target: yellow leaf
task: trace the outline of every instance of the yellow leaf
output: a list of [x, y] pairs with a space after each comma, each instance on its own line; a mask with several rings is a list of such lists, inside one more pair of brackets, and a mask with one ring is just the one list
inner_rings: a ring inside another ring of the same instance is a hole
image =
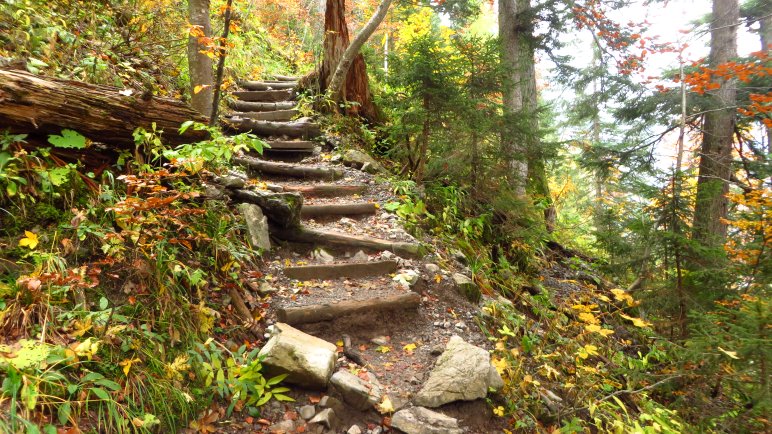
[[409, 354], [412, 354], [413, 352], [417, 347], [418, 346], [414, 343], [412, 343], [405, 345], [403, 348], [403, 350]]
[[391, 351], [391, 349], [390, 347], [381, 345], [382, 346], [379, 346], [374, 350], [382, 353], [387, 353]]
[[587, 312], [583, 312], [578, 315], [578, 316], [580, 320], [586, 323], [591, 324], [596, 324], [599, 322], [597, 318], [591, 313]]
[[204, 89], [210, 87], [210, 85], [197, 85], [196, 87], [195, 85], [193, 92], [194, 94], [198, 94], [200, 92]]
[[493, 409], [494, 416], [495, 415], [499, 417], [503, 417], [504, 415], [504, 407], [502, 406], [498, 406]]
[[126, 359], [120, 362], [119, 361], [119, 365], [123, 367], [123, 372], [127, 377], [129, 373], [132, 366], [132, 364], [141, 362], [141, 360], [137, 358], [133, 358], [131, 359]]
[[335, 343], [337, 347], [342, 347], [344, 346], [344, 342], [343, 340], [339, 340]]
[[737, 360], [740, 358], [737, 356], [737, 352], [733, 351], [727, 351], [720, 347], [718, 347], [718, 350], [725, 354], [729, 357], [733, 359]]
[[621, 317], [626, 319], [632, 322], [634, 326], [643, 328], [646, 327], [650, 327], [652, 324], [639, 318], [632, 317], [624, 314], [620, 314]]
[[436, 283], [440, 283], [442, 279], [441, 275], [439, 274], [438, 274], [434, 276], [434, 279]]
[[506, 360], [494, 357], [495, 358], [492, 358], [491, 362], [494, 367], [500, 375], [503, 375], [505, 371], [507, 368], [507, 364]]
[[39, 243], [38, 237], [35, 233], [25, 230], [25, 237], [19, 240], [18, 247], [27, 247], [32, 250], [36, 248]]
[[381, 414], [392, 413], [395, 411], [395, 410], [392, 403], [387, 395], [384, 395], [382, 401], [378, 404], [377, 409]]

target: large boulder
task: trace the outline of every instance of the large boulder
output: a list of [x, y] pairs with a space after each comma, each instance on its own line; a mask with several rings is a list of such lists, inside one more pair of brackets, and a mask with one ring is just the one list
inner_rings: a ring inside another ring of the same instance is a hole
[[384, 171], [383, 167], [374, 159], [364, 152], [354, 149], [349, 149], [344, 153], [342, 158], [344, 165], [365, 171], [369, 173], [378, 173]]
[[367, 379], [362, 378], [346, 370], [339, 370], [330, 379], [331, 384], [336, 388], [343, 398], [344, 401], [356, 409], [363, 411], [368, 409], [380, 402], [383, 392], [380, 384], [372, 373], [366, 373]]
[[238, 208], [245, 220], [250, 244], [253, 248], [263, 251], [268, 251], [271, 247], [268, 222], [260, 207], [253, 204], [241, 203]]
[[336, 349], [335, 345], [300, 331], [284, 323], [278, 323], [272, 327], [271, 337], [264, 347], [260, 350], [259, 355], [264, 357], [263, 363], [267, 377], [287, 373], [286, 382], [306, 387], [319, 389], [326, 388], [333, 371], [336, 358]]
[[289, 228], [298, 227], [300, 222], [300, 212], [303, 202], [302, 195], [295, 193], [277, 193], [266, 191], [242, 189], [231, 189], [228, 193], [234, 201], [242, 203], [250, 203], [259, 206], [272, 224], [282, 228]]
[[412, 407], [410, 408], [397, 411], [393, 416], [391, 422], [392, 427], [407, 434], [461, 434], [465, 431], [458, 427], [458, 420], [442, 414], [422, 407]]
[[439, 358], [428, 379], [414, 399], [416, 405], [431, 407], [438, 407], [447, 403], [462, 400], [472, 400], [484, 398], [487, 394], [489, 388], [500, 389], [504, 384], [502, 379], [490, 361], [490, 354], [484, 349], [471, 345], [458, 336], [453, 336], [448, 343], [445, 350]]

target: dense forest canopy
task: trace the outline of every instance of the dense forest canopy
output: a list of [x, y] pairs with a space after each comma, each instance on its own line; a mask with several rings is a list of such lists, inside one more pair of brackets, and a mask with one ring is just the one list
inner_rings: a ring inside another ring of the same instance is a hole
[[[709, 432], [749, 433], [770, 431], [770, 297], [772, 269], [772, 3], [762, 0], [187, 0], [5, 0], [0, 11], [0, 432], [382, 432]], [[423, 394], [457, 343], [454, 333], [475, 344], [497, 379], [462, 404], [430, 406]], [[276, 365], [272, 352], [280, 335], [304, 335], [331, 354], [329, 376], [312, 382]], [[349, 373], [383, 395], [350, 398], [339, 372]], [[353, 288], [381, 288], [378, 298], [358, 298], [353, 289], [334, 291], [353, 282]], [[336, 420], [320, 401], [328, 395], [345, 403]], [[405, 414], [425, 406], [441, 412], [420, 413], [418, 429], [407, 423]], [[362, 336], [386, 323], [394, 336]], [[362, 326], [339, 319], [373, 314]], [[395, 379], [403, 364], [413, 377]]]

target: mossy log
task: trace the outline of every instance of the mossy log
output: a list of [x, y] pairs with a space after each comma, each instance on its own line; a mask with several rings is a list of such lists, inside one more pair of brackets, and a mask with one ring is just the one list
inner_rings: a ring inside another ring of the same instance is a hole
[[178, 134], [179, 125], [189, 120], [207, 122], [204, 118], [185, 103], [173, 99], [156, 97], [143, 98], [141, 90], [126, 97], [119, 88], [39, 76], [22, 71], [0, 69], [0, 127], [10, 127], [13, 131], [42, 134], [60, 134], [62, 129], [74, 130], [94, 141], [117, 146], [123, 149], [134, 149], [133, 132], [138, 126], [150, 130], [153, 123], [164, 132], [162, 137], [165, 143], [172, 145], [195, 142], [206, 138], [208, 133], [190, 128], [182, 135]]
[[276, 227], [271, 228], [271, 234], [279, 239], [290, 241], [326, 245], [334, 247], [341, 247], [360, 248], [378, 251], [390, 251], [400, 256], [405, 257], [418, 258], [423, 256], [427, 253], [425, 248], [418, 243], [396, 242], [375, 238], [358, 236], [335, 232], [311, 229], [303, 226], [296, 227], [286, 227], [282, 228]]

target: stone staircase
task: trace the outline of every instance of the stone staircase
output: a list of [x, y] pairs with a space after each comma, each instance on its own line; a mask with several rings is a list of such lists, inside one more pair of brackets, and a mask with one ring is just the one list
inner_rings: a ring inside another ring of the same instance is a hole
[[[453, 285], [452, 273], [431, 262], [426, 249], [400, 226], [396, 217], [380, 208], [385, 202], [395, 200], [387, 185], [375, 182], [372, 175], [351, 167], [333, 164], [318, 142], [321, 131], [311, 118], [300, 118], [295, 103], [297, 80], [291, 77], [276, 77], [267, 81], [242, 81], [226, 121], [231, 132], [254, 132], [272, 146], [262, 156], [244, 155], [232, 160], [270, 192], [299, 194], [303, 197], [300, 228], [271, 224], [270, 235], [274, 245], [265, 255], [268, 264], [261, 294], [270, 306], [265, 319], [271, 326], [262, 352], [267, 375], [290, 373], [286, 381], [303, 387], [293, 391], [296, 404], [272, 402], [263, 410], [263, 418], [273, 423], [262, 432], [359, 433], [375, 434], [384, 432], [429, 433], [495, 432], [496, 423], [484, 399], [489, 387], [500, 387], [501, 379], [490, 364], [488, 352], [474, 345], [487, 346], [487, 340], [472, 324], [479, 308], [466, 300]], [[440, 412], [416, 405], [419, 401], [426, 407], [438, 407], [455, 402]], [[452, 360], [453, 365], [438, 373], [443, 359]], [[472, 392], [448, 398], [454, 388]], [[245, 433], [255, 427], [241, 426]], [[474, 365], [463, 366], [466, 359]], [[362, 162], [350, 166], [362, 167]]]

